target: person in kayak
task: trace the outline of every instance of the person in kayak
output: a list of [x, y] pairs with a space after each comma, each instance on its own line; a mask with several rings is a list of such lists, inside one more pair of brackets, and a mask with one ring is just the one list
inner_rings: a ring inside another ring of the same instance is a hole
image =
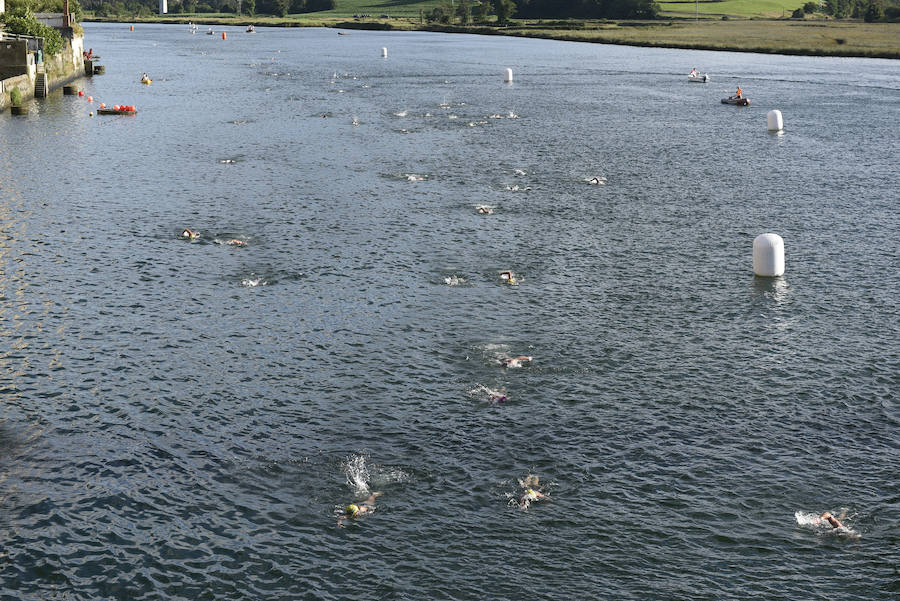
[[742, 98], [742, 90], [740, 86], [738, 86], [735, 94], [735, 98]]

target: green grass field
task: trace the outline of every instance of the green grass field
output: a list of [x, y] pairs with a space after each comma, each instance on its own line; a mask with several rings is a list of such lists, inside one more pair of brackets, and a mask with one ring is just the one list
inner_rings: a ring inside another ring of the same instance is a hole
[[[660, 7], [665, 14], [676, 16], [694, 16], [698, 9], [701, 17], [705, 15], [719, 17], [723, 15], [742, 17], [762, 17], [777, 18], [783, 15], [790, 16], [791, 12], [802, 5], [806, 0], [724, 0], [720, 2], [661, 2]], [[421, 9], [428, 13], [435, 7], [442, 4], [442, 0], [383, 0], [379, 1], [367, 0], [336, 0], [335, 10], [318, 13], [319, 16], [332, 16], [351, 17], [355, 14], [368, 14], [374, 17], [384, 14], [394, 17], [417, 18]]]
[[442, 4], [441, 0], [424, 0], [420, 1], [398, 0], [384, 0], [380, 1], [364, 0], [336, 0], [336, 9], [321, 14], [340, 16], [351, 16], [355, 14], [368, 14], [376, 17], [382, 14], [386, 14], [392, 17], [418, 17], [420, 9], [429, 12], [434, 8]]
[[801, 7], [806, 0], [724, 0], [715, 2], [706, 1], [697, 3], [688, 1], [672, 2], [660, 2], [660, 8], [665, 16], [694, 17], [698, 10], [701, 18], [710, 16], [719, 18], [724, 15], [747, 18], [754, 17], [776, 18], [789, 17], [794, 10]]

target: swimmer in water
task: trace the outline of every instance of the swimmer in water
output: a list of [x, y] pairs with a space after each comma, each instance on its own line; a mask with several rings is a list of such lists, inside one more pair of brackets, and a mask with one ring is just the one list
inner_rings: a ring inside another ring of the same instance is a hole
[[509, 271], [505, 271], [500, 273], [500, 277], [504, 280], [511, 285], [518, 285], [518, 281], [513, 272]]
[[534, 358], [530, 356], [520, 356], [512, 358], [505, 358], [499, 359], [503, 367], [512, 368], [517, 368], [522, 366], [522, 362], [526, 361], [531, 362]]
[[182, 233], [181, 235], [183, 238], [194, 239], [198, 238], [200, 234], [189, 229], [185, 228]]
[[364, 501], [364, 502], [356, 504], [350, 504], [346, 506], [344, 512], [338, 518], [337, 524], [339, 528], [343, 528], [343, 522], [348, 519], [355, 518], [365, 514], [375, 512], [375, 499], [383, 494], [382, 492], [375, 492]]
[[594, 177], [589, 180], [589, 184], [598, 185], [604, 182], [599, 177]]
[[245, 245], [245, 242], [241, 240], [237, 239], [232, 239], [228, 241], [225, 244], [230, 245], [242, 247]]
[[518, 506], [524, 511], [528, 509], [533, 502], [544, 500], [550, 500], [550, 497], [539, 492], [540, 488], [539, 478], [533, 475], [529, 475], [523, 480], [518, 481], [524, 490], [520, 496]]
[[483, 385], [478, 385], [477, 387], [469, 391], [469, 394], [477, 394], [482, 393], [486, 396], [486, 400], [491, 404], [500, 404], [509, 400], [508, 396], [507, 396], [505, 387], [501, 388], [498, 390], [494, 390]]
[[[845, 527], [840, 520], [830, 513], [826, 511], [819, 517], [820, 523], [824, 520], [829, 524], [835, 529], [844, 529]], [[846, 516], [842, 513], [841, 518]]]
[[493, 214], [493, 209], [488, 206], [484, 205], [482, 206], [478, 206], [476, 211], [480, 214], [484, 214], [489, 215]]

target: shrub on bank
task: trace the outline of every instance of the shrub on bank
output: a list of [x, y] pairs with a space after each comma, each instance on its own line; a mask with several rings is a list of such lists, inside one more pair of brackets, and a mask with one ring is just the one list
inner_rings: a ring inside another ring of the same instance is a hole
[[20, 106], [22, 101], [22, 93], [18, 87], [13, 87], [10, 91], [10, 101], [13, 106]]

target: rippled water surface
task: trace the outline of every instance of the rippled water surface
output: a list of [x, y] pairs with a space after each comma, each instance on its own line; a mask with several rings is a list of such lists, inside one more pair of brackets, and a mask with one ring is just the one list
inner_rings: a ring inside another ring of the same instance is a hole
[[[900, 371], [900, 257], [897, 166], [900, 78], [896, 62], [680, 51], [458, 35], [261, 29], [255, 34], [191, 35], [186, 26], [86, 24], [86, 44], [101, 56], [107, 74], [78, 82], [95, 103], [56, 91], [24, 117], [0, 116], [0, 393], [0, 580], [3, 599], [633, 599], [893, 599], [900, 593], [898, 446]], [[753, 278], [752, 240], [766, 231], [785, 238], [787, 272], [781, 279]], [[378, 511], [337, 527], [338, 512], [376, 490]], [[548, 500], [521, 511], [515, 504], [527, 475], [538, 475]], [[846, 513], [847, 532], [830, 532], [808, 519], [826, 510]], [[137, 105], [137, 117], [88, 116], [99, 102]], [[766, 132], [766, 112], [777, 107], [785, 116], [783, 135]], [[753, 103], [745, 108], [719, 104], [739, 84]], [[713, 76], [706, 86], [686, 82], [692, 66]], [[534, 357], [515, 369], [499, 363], [518, 354]], [[179, 237], [185, 227], [200, 232], [193, 242]]]

